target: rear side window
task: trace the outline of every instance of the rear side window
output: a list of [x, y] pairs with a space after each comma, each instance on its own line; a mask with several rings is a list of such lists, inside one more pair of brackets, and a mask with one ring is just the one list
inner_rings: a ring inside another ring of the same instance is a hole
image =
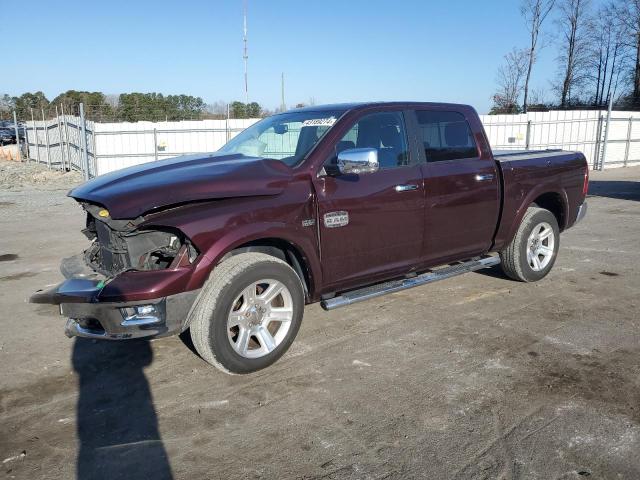
[[427, 162], [447, 161], [478, 156], [478, 150], [469, 125], [463, 115], [457, 112], [433, 111], [415, 111]]

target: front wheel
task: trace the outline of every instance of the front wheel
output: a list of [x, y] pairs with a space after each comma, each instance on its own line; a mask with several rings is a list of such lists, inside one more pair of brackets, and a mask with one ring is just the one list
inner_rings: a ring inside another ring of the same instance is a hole
[[548, 210], [531, 206], [527, 211], [513, 240], [500, 254], [503, 270], [506, 275], [513, 279], [525, 282], [534, 282], [543, 278], [548, 274], [556, 260], [559, 244], [559, 228], [555, 216]]
[[288, 264], [277, 258], [261, 253], [242, 253], [231, 257], [216, 267], [197, 300], [190, 326], [190, 332], [194, 346], [203, 359], [227, 373], [249, 373], [269, 366], [284, 354], [293, 341], [300, 327], [304, 308], [304, 294], [300, 278]]

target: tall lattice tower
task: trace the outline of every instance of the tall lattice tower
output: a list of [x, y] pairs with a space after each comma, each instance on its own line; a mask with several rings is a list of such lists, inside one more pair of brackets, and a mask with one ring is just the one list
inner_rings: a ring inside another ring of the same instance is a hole
[[245, 99], [245, 104], [249, 104], [248, 87], [248, 74], [247, 65], [248, 61], [247, 38], [247, 0], [244, 0], [243, 5], [243, 41], [244, 49], [243, 53], [244, 67], [244, 77]]

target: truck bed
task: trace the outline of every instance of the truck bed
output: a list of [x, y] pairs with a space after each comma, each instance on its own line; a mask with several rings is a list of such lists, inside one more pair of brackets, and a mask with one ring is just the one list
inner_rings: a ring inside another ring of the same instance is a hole
[[502, 151], [494, 152], [494, 158], [500, 170], [503, 193], [503, 201], [499, 226], [495, 236], [495, 249], [500, 250], [512, 239], [529, 205], [534, 202], [539, 206], [558, 213], [558, 223], [561, 231], [571, 226], [577, 218], [578, 209], [584, 198], [583, 190], [587, 165], [583, 153], [557, 149], [552, 150], [536, 150]]

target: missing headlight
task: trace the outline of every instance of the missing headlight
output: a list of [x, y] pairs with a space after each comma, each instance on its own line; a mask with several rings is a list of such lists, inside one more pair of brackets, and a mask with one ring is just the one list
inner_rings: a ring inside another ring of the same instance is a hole
[[183, 242], [176, 234], [169, 232], [151, 230], [131, 233], [125, 236], [129, 256], [133, 268], [141, 270], [155, 270], [168, 268], [174, 260], [183, 244]]
[[116, 220], [100, 214], [107, 210], [98, 205], [83, 203], [83, 207], [87, 213], [86, 227], [83, 232], [93, 243], [84, 253], [85, 261], [92, 269], [108, 277], [112, 277], [128, 270], [156, 270], [182, 267], [187, 266], [195, 261], [199, 253], [187, 237], [177, 229], [160, 227], [158, 228], [138, 229], [146, 220], [142, 216], [135, 219]]
[[126, 233], [111, 229], [105, 224], [97, 220], [97, 241], [85, 253], [86, 262], [99, 272], [112, 276], [127, 270], [157, 270], [188, 265], [197, 259], [198, 252], [188, 239], [178, 232], [155, 230], [136, 230]]

